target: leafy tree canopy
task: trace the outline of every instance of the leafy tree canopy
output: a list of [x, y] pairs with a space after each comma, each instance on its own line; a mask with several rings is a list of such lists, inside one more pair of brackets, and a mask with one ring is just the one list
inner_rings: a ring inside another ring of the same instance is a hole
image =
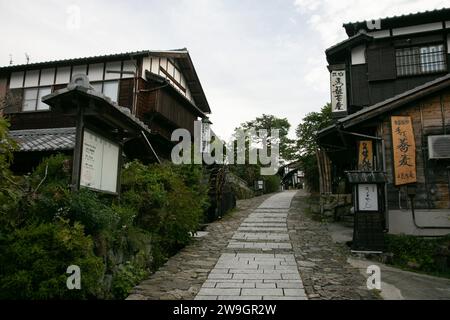
[[314, 154], [316, 149], [317, 149], [316, 136], [317, 131], [329, 126], [332, 124], [331, 111], [331, 106], [328, 102], [321, 110], [320, 112], [314, 112], [308, 113], [296, 129], [297, 142], [297, 146], [299, 150], [301, 155], [310, 155]]

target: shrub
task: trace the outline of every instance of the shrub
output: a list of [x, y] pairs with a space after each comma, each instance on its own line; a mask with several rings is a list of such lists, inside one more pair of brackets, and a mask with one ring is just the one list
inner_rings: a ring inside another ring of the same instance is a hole
[[[70, 188], [70, 158], [63, 155], [55, 155], [43, 160], [30, 176], [22, 178], [20, 187], [27, 191], [21, 191], [16, 194], [9, 194], [3, 190], [15, 190], [15, 186], [0, 180], [0, 200], [4, 201], [0, 209], [0, 288], [0, 298], [47, 299], [84, 298], [122, 298], [126, 296], [130, 288], [143, 278], [150, 269], [159, 267], [167, 258], [189, 242], [191, 233], [197, 231], [208, 203], [207, 184], [202, 183], [203, 174], [201, 168], [196, 166], [151, 165], [147, 166], [135, 161], [125, 166], [122, 177], [122, 193], [120, 198], [83, 189], [73, 193]], [[73, 264], [81, 266], [82, 290], [66, 290], [66, 268]], [[6, 163], [1, 169], [3, 177], [7, 173], [9, 178], [13, 178]], [[111, 288], [107, 286], [109, 277], [112, 277]]]
[[126, 298], [133, 286], [144, 278], [148, 274], [144, 269], [129, 261], [128, 261], [123, 265], [121, 265], [114, 278], [112, 284], [112, 293], [116, 299], [121, 299]]
[[136, 224], [142, 228], [154, 234], [153, 246], [154, 256], [162, 258], [154, 261], [160, 261], [174, 253], [189, 242], [191, 233], [197, 231], [205, 208], [207, 204], [207, 189], [201, 186], [201, 170], [192, 166], [175, 166], [168, 164], [146, 166], [136, 161], [129, 164], [124, 171], [122, 179], [123, 184], [121, 205], [134, 208], [138, 214]]
[[13, 159], [13, 152], [16, 148], [16, 144], [7, 136], [9, 124], [0, 114], [0, 228], [14, 229], [18, 222], [17, 215], [24, 192], [17, 178], [13, 176], [10, 170], [10, 165]]
[[265, 188], [264, 192], [267, 193], [271, 193], [279, 191], [280, 189], [281, 180], [279, 176], [277, 175], [271, 175], [269, 176], [262, 176], [263, 179], [265, 184]]
[[[429, 239], [415, 236], [405, 235], [385, 235], [386, 251], [393, 253], [392, 262], [395, 265], [406, 268], [431, 273], [438, 273], [450, 277], [450, 269], [448, 251], [450, 248], [450, 236], [432, 239]], [[442, 264], [438, 261], [441, 257], [448, 261]]]
[[[83, 299], [98, 296], [101, 292], [101, 281], [104, 270], [102, 259], [94, 255], [92, 238], [85, 236], [82, 224], [76, 223], [72, 226], [65, 220], [59, 220], [53, 223], [30, 224], [2, 237], [0, 243], [2, 250], [0, 257], [0, 299]], [[66, 286], [67, 277], [66, 270], [69, 265], [78, 265], [81, 270], [81, 290], [68, 290]]]

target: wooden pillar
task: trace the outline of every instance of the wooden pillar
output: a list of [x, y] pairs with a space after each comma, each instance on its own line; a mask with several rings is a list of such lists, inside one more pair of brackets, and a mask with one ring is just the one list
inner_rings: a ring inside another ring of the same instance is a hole
[[80, 183], [80, 177], [82, 157], [83, 131], [84, 133], [84, 107], [78, 103], [78, 109], [76, 123], [76, 134], [75, 139], [76, 137], [75, 144], [73, 153], [72, 168], [72, 191], [78, 191]]

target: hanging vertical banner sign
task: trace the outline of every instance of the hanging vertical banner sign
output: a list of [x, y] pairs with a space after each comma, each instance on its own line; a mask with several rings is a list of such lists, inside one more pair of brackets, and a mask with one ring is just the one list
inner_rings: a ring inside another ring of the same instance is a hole
[[343, 69], [341, 70], [335, 70], [331, 71], [330, 79], [331, 81], [331, 102], [332, 112], [347, 112], [347, 104], [346, 81], [346, 77], [345, 70]]
[[391, 119], [394, 165], [395, 185], [402, 185], [417, 182], [416, 169], [416, 148], [413, 130], [411, 117], [407, 116], [392, 116]]
[[358, 170], [365, 171], [373, 171], [373, 145], [371, 140], [366, 140], [362, 141], [359, 141], [358, 154], [359, 152], [358, 161]]

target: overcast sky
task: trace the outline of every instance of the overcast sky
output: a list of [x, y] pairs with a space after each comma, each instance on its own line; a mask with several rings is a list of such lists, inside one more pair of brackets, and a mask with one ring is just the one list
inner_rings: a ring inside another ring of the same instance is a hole
[[[0, 21], [2, 33], [0, 49], [0, 65], [8, 65], [11, 53], [15, 64], [25, 63], [25, 52], [31, 56], [31, 62], [105, 54], [147, 49], [163, 49], [188, 48], [212, 110], [211, 118], [216, 132], [224, 138], [228, 137], [237, 125], [265, 113], [287, 118], [294, 129], [307, 112], [319, 110], [329, 99], [329, 76], [324, 51], [328, 47], [346, 38], [342, 23], [436, 9], [450, 6], [449, 0], [268, 0], [200, 0], [132, 1], [101, 0], [79, 1], [43, 0], [38, 1], [0, 0]], [[80, 24], [71, 18], [78, 7], [80, 11]]]

